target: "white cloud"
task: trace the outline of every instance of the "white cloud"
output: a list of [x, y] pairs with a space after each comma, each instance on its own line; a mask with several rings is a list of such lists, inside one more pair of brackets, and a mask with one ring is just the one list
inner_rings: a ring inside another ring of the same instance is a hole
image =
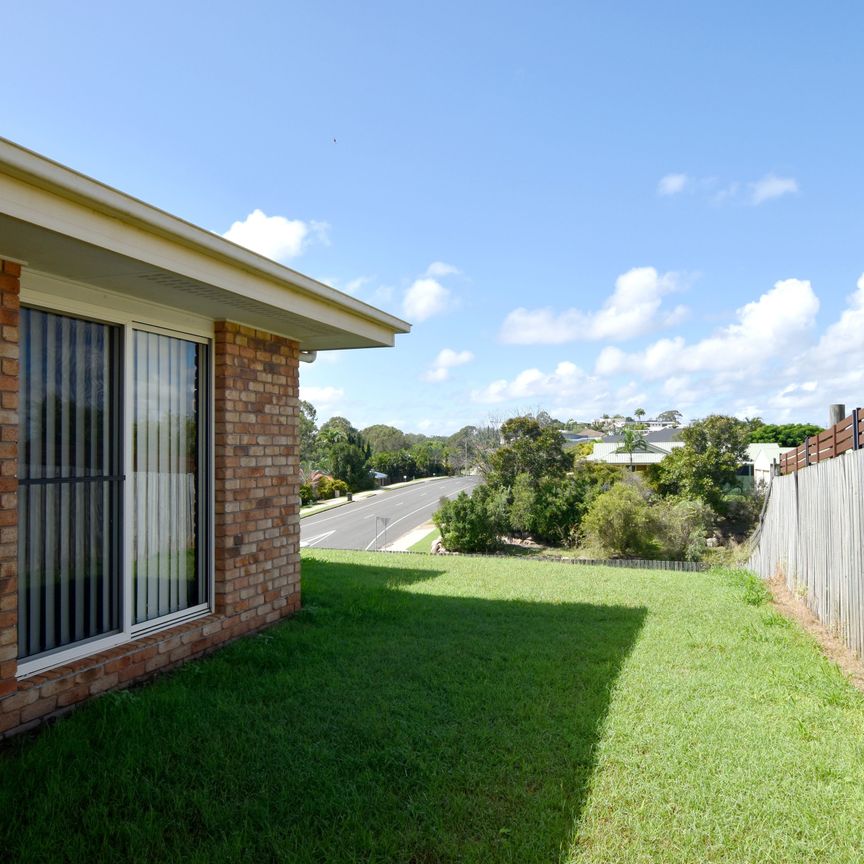
[[403, 297], [403, 313], [409, 320], [419, 322], [448, 311], [456, 305], [456, 301], [450, 289], [444, 286], [440, 280], [448, 276], [462, 273], [458, 268], [441, 261], [435, 261], [429, 265], [424, 273], [411, 284]]
[[784, 195], [797, 193], [799, 189], [797, 181], [790, 177], [779, 177], [772, 174], [768, 174], [759, 180], [748, 184], [750, 203], [756, 206], [766, 201], [780, 197]]
[[672, 196], [684, 191], [688, 183], [688, 178], [686, 174], [682, 173], [666, 174], [658, 183], [657, 191], [660, 196]]
[[458, 352], [448, 348], [444, 348], [436, 357], [431, 367], [424, 375], [424, 379], [431, 382], [440, 382], [448, 379], [451, 369], [468, 363], [474, 359], [474, 355], [471, 351], [465, 350]]
[[329, 243], [327, 223], [314, 221], [290, 220], [282, 216], [268, 216], [259, 209], [255, 209], [242, 221], [234, 222], [222, 236], [231, 241], [276, 261], [285, 261], [299, 256], [312, 239], [324, 244]]
[[809, 351], [805, 359], [807, 365], [817, 367], [834, 366], [840, 361], [860, 363], [864, 358], [864, 274], [857, 280], [856, 291], [847, 297], [847, 307], [841, 314], [840, 318], [826, 329], [816, 346]]
[[460, 269], [444, 262], [436, 261], [429, 265], [429, 266], [424, 274], [425, 277], [440, 278], [450, 275], [457, 275], [461, 273]]
[[665, 315], [660, 311], [664, 295], [679, 289], [679, 277], [673, 273], [658, 274], [654, 267], [632, 268], [617, 278], [613, 292], [597, 312], [586, 312], [572, 307], [557, 314], [549, 307], [531, 310], [521, 307], [510, 312], [502, 325], [500, 337], [503, 342], [511, 344], [558, 344], [580, 340], [626, 340], [656, 327], [678, 323], [686, 313], [686, 307], [680, 306]]
[[313, 403], [316, 407], [321, 406], [327, 406], [337, 402], [344, 397], [344, 390], [340, 388], [329, 386], [320, 387], [316, 386], [300, 386], [300, 398]]
[[590, 383], [590, 379], [578, 366], [568, 361], [562, 361], [552, 373], [544, 373], [535, 368], [526, 369], [510, 381], [506, 379], [499, 379], [490, 383], [487, 387], [472, 393], [472, 398], [475, 402], [486, 403], [498, 403], [511, 400], [564, 395], [571, 394], [581, 386]]
[[799, 192], [798, 181], [792, 177], [781, 177], [770, 173], [757, 180], [746, 182], [736, 179], [724, 181], [714, 176], [694, 177], [681, 173], [665, 175], [658, 181], [657, 194], [663, 197], [671, 197], [686, 191], [702, 197], [715, 204], [736, 203], [757, 206], [770, 200]]
[[357, 294], [360, 290], [372, 281], [373, 277], [361, 276], [347, 282], [343, 290], [347, 293], [353, 295]]
[[819, 302], [808, 280], [788, 279], [779, 281], [756, 301], [749, 303], [736, 311], [737, 321], [720, 330], [715, 334], [698, 342], [688, 344], [683, 337], [661, 339], [640, 352], [626, 353], [613, 346], [606, 346], [598, 357], [595, 371], [602, 376], [623, 372], [635, 372], [646, 378], [658, 378], [696, 372], [713, 371], [734, 372], [736, 377], [745, 377], [753, 374], [755, 366], [782, 354], [786, 356], [798, 345], [804, 332], [812, 326], [819, 308]]
[[451, 292], [435, 279], [431, 278], [421, 278], [414, 281], [405, 294], [403, 304], [404, 312], [409, 320], [421, 322], [429, 318], [442, 313], [449, 308], [451, 301]]

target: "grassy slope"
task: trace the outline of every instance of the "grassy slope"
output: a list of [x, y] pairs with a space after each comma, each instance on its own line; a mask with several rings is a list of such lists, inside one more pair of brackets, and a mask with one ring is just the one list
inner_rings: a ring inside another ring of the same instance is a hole
[[529, 562], [314, 551], [304, 562], [305, 611], [297, 618], [140, 690], [107, 696], [31, 740], [16, 740], [0, 754], [0, 847], [12, 851], [4, 860], [375, 861], [628, 861], [860, 861], [864, 855], [864, 701], [801, 633], [757, 601], [759, 594], [736, 576], [577, 568]]

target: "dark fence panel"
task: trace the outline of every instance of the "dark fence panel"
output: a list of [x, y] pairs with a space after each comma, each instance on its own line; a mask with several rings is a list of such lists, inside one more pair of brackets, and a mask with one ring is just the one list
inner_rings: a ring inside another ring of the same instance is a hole
[[780, 474], [785, 475], [836, 457], [850, 450], [859, 450], [864, 439], [864, 409], [856, 408], [852, 414], [833, 426], [816, 435], [808, 437], [800, 446], [781, 455], [780, 460]]

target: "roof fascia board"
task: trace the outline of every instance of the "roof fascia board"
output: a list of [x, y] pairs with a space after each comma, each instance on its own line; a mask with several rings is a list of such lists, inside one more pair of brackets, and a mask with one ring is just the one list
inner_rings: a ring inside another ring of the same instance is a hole
[[[0, 185], [0, 201], [16, 209], [8, 214], [93, 244], [137, 258], [152, 245], [145, 242], [145, 238], [161, 239], [173, 247], [183, 247], [199, 260], [197, 270], [203, 269], [211, 274], [209, 279], [192, 272], [177, 271], [191, 278], [200, 279], [227, 290], [237, 281], [237, 270], [245, 271], [244, 287], [249, 287], [250, 280], [271, 296], [270, 303], [282, 308], [275, 293], [289, 288], [297, 299], [307, 298], [310, 308], [327, 306], [344, 314], [345, 320], [361, 318], [393, 333], [408, 333], [410, 324], [225, 239], [108, 186], [0, 138], [0, 170], [10, 178], [16, 178], [20, 185], [16, 195], [8, 182]], [[69, 207], [64, 214], [54, 214], [49, 201], [60, 197], [74, 207], [75, 219]], [[19, 199], [28, 186], [42, 191], [48, 198], [32, 195], [28, 206]], [[147, 259], [149, 263], [171, 269], [168, 262], [179, 258], [162, 252], [162, 261]], [[136, 243], [123, 242], [123, 230], [137, 229]], [[78, 222], [86, 212], [91, 216], [85, 227]], [[101, 226], [94, 226], [94, 217], [100, 217]], [[292, 304], [292, 311], [303, 312]], [[210, 265], [202, 267], [202, 259]], [[269, 283], [270, 293], [263, 287]]]

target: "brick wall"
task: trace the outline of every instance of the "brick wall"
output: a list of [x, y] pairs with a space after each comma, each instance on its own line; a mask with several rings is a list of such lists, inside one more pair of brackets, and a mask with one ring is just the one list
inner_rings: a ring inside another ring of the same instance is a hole
[[[0, 259], [0, 699], [13, 696], [17, 688], [15, 677], [17, 665], [17, 478], [18, 400], [18, 334], [20, 265]], [[0, 715], [0, 733], [4, 724]]]
[[299, 605], [299, 453], [296, 446], [298, 401], [297, 396], [299, 348], [296, 343], [230, 322], [219, 322], [216, 329], [215, 469], [216, 507], [215, 523], [216, 611], [226, 615], [238, 615], [242, 621], [261, 616], [268, 622], [278, 619], [286, 607], [295, 608]]
[[17, 313], [19, 269], [4, 262], [0, 283], [0, 468], [0, 737], [29, 729], [106, 690], [124, 687], [208, 652], [231, 639], [259, 629], [297, 610], [300, 604], [298, 465], [297, 427], [298, 345], [288, 340], [228, 322], [217, 323], [215, 344], [214, 423], [215, 451], [215, 613], [133, 641], [16, 682], [17, 556], [16, 520], [17, 420]]

